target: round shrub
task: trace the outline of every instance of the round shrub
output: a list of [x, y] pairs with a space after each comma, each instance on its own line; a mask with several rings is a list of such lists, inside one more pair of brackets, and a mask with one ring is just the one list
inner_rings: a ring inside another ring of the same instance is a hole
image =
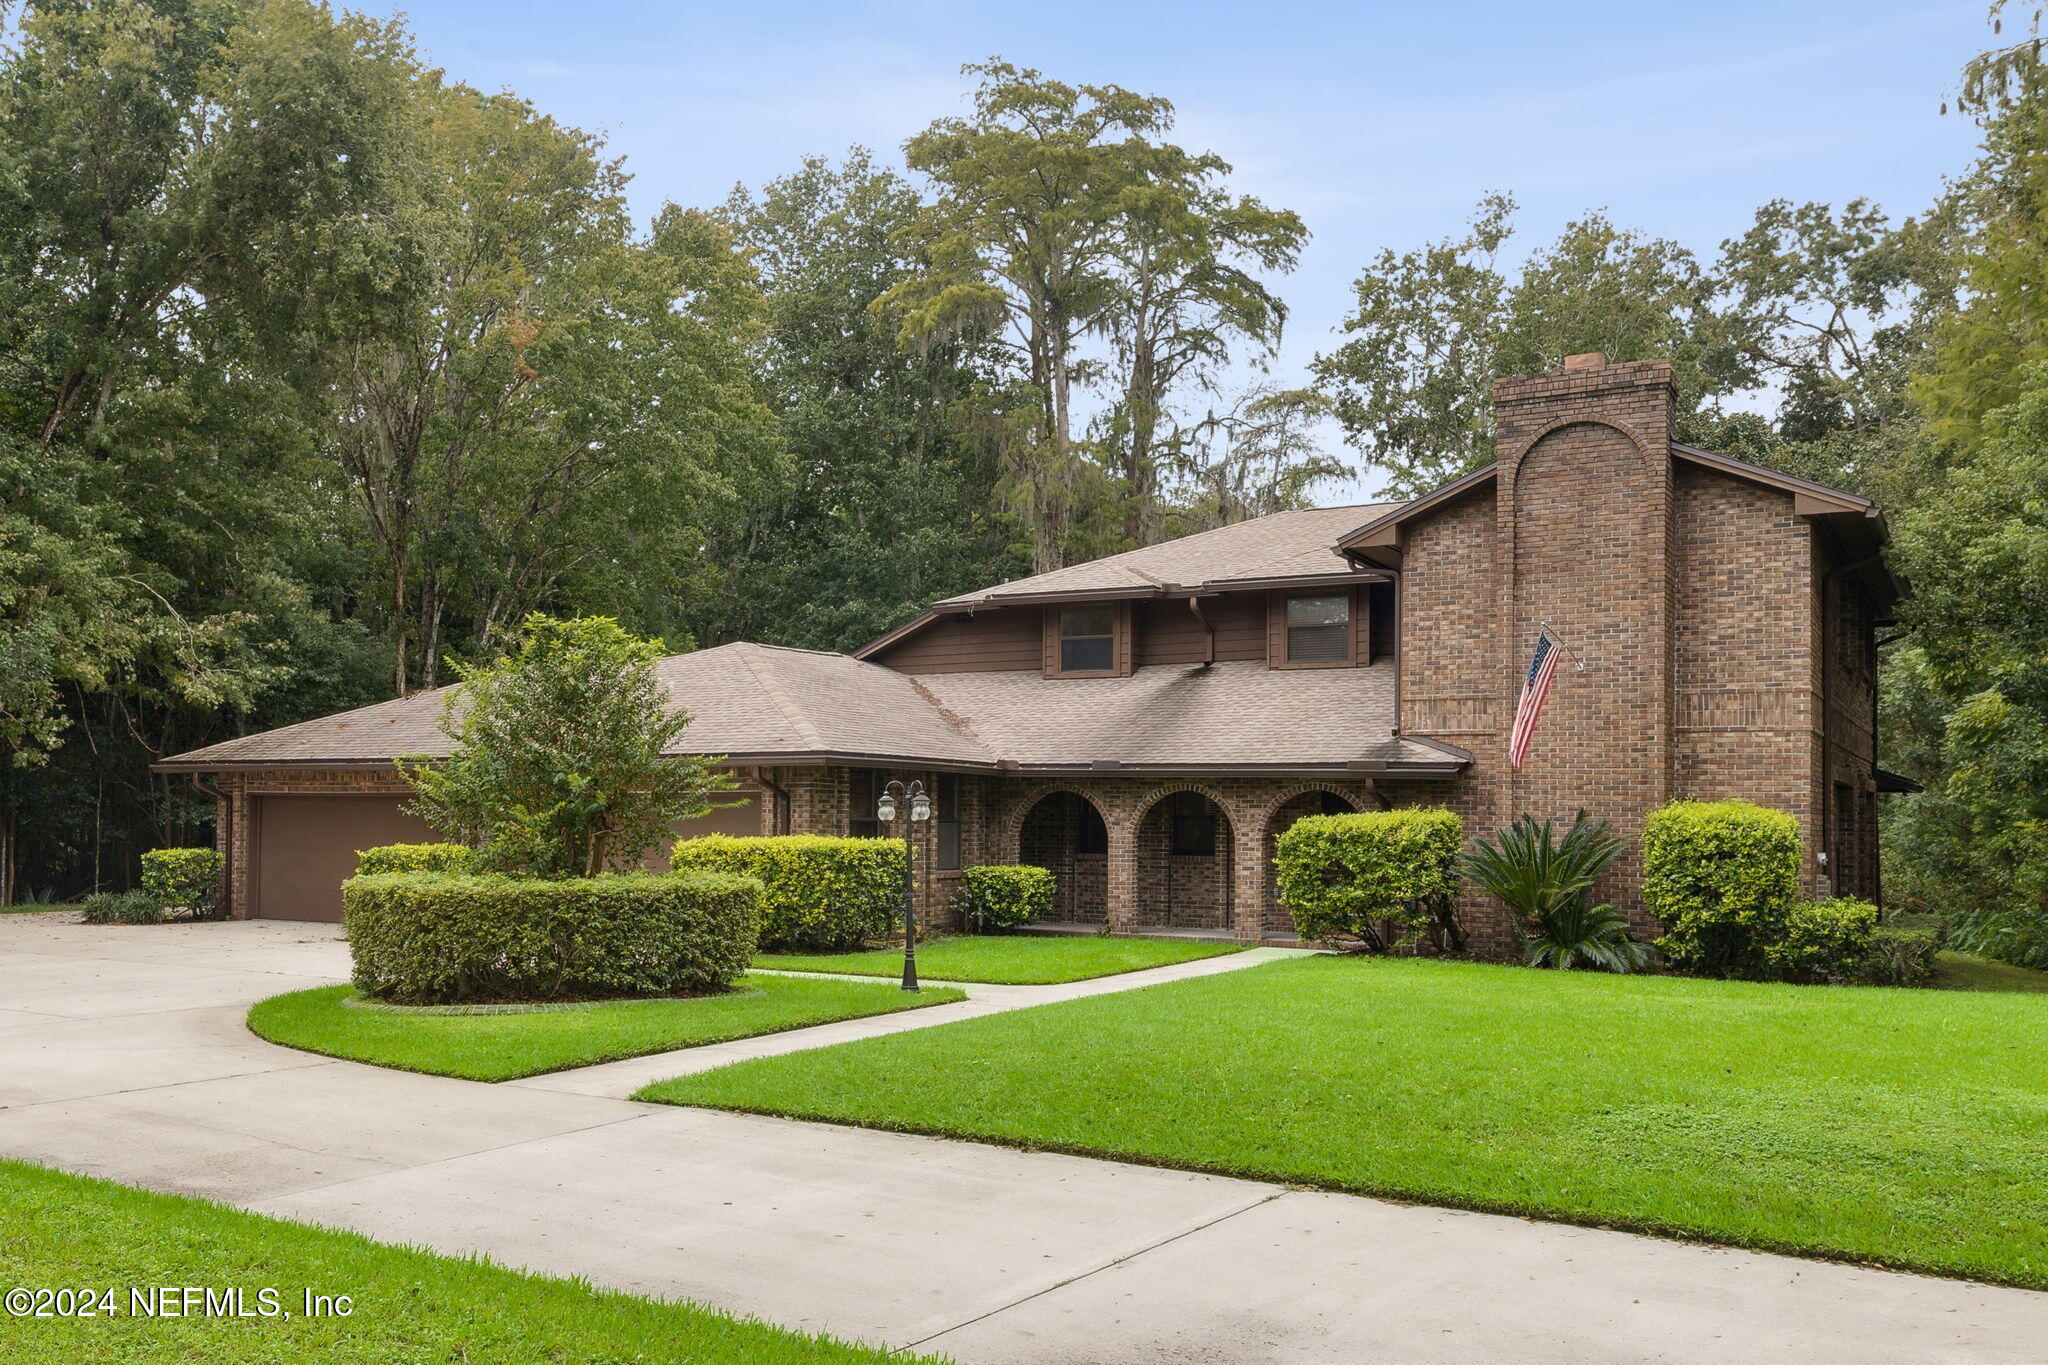
[[1794, 903], [1787, 912], [1781, 933], [1763, 946], [1764, 960], [1774, 975], [1791, 982], [1837, 984], [1861, 980], [1879, 919], [1877, 906], [1850, 896]]
[[408, 843], [380, 846], [358, 852], [357, 875], [371, 875], [389, 873], [431, 873], [460, 874], [475, 870], [474, 851], [465, 845], [450, 843]]
[[1799, 827], [1790, 815], [1741, 801], [1705, 802], [1675, 801], [1649, 815], [1643, 828], [1643, 908], [1663, 924], [1666, 934], [1657, 943], [1674, 969], [1717, 975], [1770, 975], [1765, 948], [1782, 936], [1790, 909], [1798, 893], [1800, 852]]
[[1303, 940], [1325, 940], [1349, 936], [1379, 950], [1407, 947], [1429, 933], [1437, 936], [1439, 948], [1462, 950], [1464, 940], [1452, 910], [1457, 882], [1455, 867], [1462, 841], [1462, 824], [1456, 813], [1440, 808], [1411, 809], [1304, 817], [1280, 835], [1276, 847], [1277, 893]]
[[1941, 916], [1925, 914], [1901, 914], [1880, 922], [1874, 930], [1856, 976], [1858, 983], [1883, 986], [1924, 986], [1933, 974], [1937, 955], [1946, 942], [1948, 922]]
[[659, 874], [633, 873], [560, 880], [425, 873], [385, 873], [353, 877], [343, 885], [344, 914], [358, 991], [402, 1005], [543, 1001], [703, 993], [726, 989], [747, 969], [752, 957], [759, 925], [760, 885], [749, 878], [709, 873]]
[[753, 876], [763, 885], [761, 947], [777, 949], [844, 950], [888, 933], [900, 913], [905, 877], [905, 850], [900, 840], [813, 835], [759, 836], [710, 835], [678, 841], [673, 850], [672, 867]]
[[140, 889], [163, 907], [187, 909], [196, 919], [213, 914], [223, 870], [223, 858], [219, 851], [210, 847], [174, 847], [148, 851], [141, 855]]
[[976, 932], [998, 931], [1035, 921], [1052, 908], [1056, 886], [1054, 874], [1049, 869], [1027, 865], [985, 865], [965, 868], [956, 902], [964, 923]]

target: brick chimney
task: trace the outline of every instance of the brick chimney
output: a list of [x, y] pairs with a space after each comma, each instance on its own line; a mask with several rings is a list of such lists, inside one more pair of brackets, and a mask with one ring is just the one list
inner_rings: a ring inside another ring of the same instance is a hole
[[[1672, 366], [1662, 359], [1609, 364], [1602, 354], [1568, 356], [1560, 372], [1501, 380], [1495, 387], [1499, 692], [1509, 715], [1536, 638], [1547, 625], [1567, 650], [1526, 767], [1506, 775], [1504, 818], [1523, 813], [1569, 820], [1579, 807], [1610, 813], [1646, 811], [1669, 799], [1672, 773], [1672, 428], [1675, 394]], [[1596, 894], [1635, 910], [1637, 818], [1615, 821], [1630, 851]]]

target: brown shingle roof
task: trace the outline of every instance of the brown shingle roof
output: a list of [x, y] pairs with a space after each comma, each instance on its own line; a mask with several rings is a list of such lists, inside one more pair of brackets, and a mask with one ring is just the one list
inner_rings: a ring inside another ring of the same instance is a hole
[[1142, 595], [1170, 585], [1182, 588], [1216, 587], [1286, 578], [1356, 573], [1353, 565], [1337, 550], [1337, 541], [1346, 533], [1399, 505], [1398, 503], [1284, 511], [960, 595], [935, 604], [936, 610], [999, 603], [1009, 599], [1123, 591]]
[[[740, 761], [901, 761], [969, 769], [1125, 767], [1180, 770], [1427, 767], [1447, 770], [1457, 759], [1438, 748], [1394, 738], [1392, 664], [1353, 669], [1271, 670], [1256, 661], [1144, 668], [1127, 678], [1047, 679], [1034, 672], [974, 673], [913, 677], [837, 654], [737, 643], [662, 660], [658, 670], [675, 703], [694, 717], [675, 753], [726, 755]], [[449, 751], [439, 724], [445, 698], [458, 689], [441, 689], [214, 745], [165, 760], [164, 767], [196, 771], [239, 767], [385, 764], [402, 755], [441, 756]]]

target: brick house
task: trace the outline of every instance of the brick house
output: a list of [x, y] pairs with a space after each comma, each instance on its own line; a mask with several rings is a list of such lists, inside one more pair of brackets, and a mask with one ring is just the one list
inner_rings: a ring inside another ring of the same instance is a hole
[[[1285, 512], [947, 599], [851, 656], [738, 642], [663, 661], [674, 702], [691, 713], [689, 751], [723, 756], [749, 800], [695, 827], [750, 832], [875, 833], [874, 798], [888, 779], [918, 777], [936, 794], [938, 815], [918, 848], [916, 882], [924, 913], [944, 922], [961, 867], [1027, 861], [1056, 870], [1062, 922], [1285, 939], [1292, 930], [1272, 891], [1273, 840], [1301, 814], [1440, 802], [1486, 833], [1522, 812], [1567, 818], [1579, 807], [1609, 818], [1632, 844], [1645, 812], [1674, 797], [1743, 797], [1786, 810], [1802, 825], [1807, 891], [1877, 895], [1876, 795], [1901, 783], [1877, 768], [1875, 637], [1901, 591], [1883, 564], [1884, 523], [1869, 500], [1674, 442], [1671, 367], [1583, 355], [1556, 372], [1496, 386], [1497, 462], [1413, 502]], [[438, 693], [422, 693], [167, 759], [217, 796], [233, 914], [333, 920], [356, 849], [431, 833], [403, 811], [394, 757], [445, 751]], [[1524, 768], [1506, 763], [1506, 731], [1532, 644], [1546, 626], [1568, 650]], [[1505, 953], [1516, 941], [1499, 907], [1476, 897], [1464, 909], [1477, 947]], [[1640, 920], [1633, 853], [1599, 892]]]

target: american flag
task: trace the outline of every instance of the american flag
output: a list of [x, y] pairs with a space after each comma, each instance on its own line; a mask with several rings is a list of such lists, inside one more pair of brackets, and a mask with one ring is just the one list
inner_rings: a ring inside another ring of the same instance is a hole
[[1539, 633], [1519, 701], [1510, 738], [1510, 756], [1512, 767], [1517, 770], [1521, 768], [1546, 699], [1561, 651], [1546, 629]]

